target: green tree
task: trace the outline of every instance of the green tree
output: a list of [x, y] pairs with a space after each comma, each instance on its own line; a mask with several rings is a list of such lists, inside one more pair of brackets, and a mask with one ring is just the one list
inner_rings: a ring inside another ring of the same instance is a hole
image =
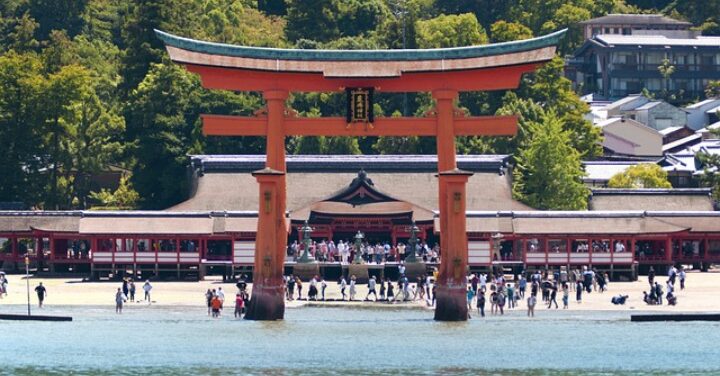
[[294, 154], [300, 154], [304, 155], [315, 154], [324, 154], [326, 147], [326, 138], [323, 136], [301, 136], [296, 138], [296, 139], [293, 151]]
[[40, 60], [35, 54], [19, 54], [12, 51], [0, 56], [0, 139], [2, 143], [0, 150], [0, 175], [2, 179], [0, 186], [0, 201], [17, 201], [32, 205], [36, 204], [42, 194], [40, 169], [44, 167], [40, 159], [43, 150], [42, 112], [41, 98], [44, 94], [44, 79], [42, 74], [43, 68]]
[[29, 0], [28, 5], [30, 14], [39, 22], [39, 28], [35, 31], [38, 39], [43, 40], [47, 38], [52, 30], [63, 30], [71, 36], [75, 36], [82, 30], [83, 24], [83, 15], [89, 0]]
[[131, 210], [136, 208], [140, 198], [138, 193], [133, 188], [128, 176], [122, 176], [120, 180], [118, 188], [112, 192], [106, 189], [102, 189], [98, 192], [90, 192], [90, 199], [97, 203], [91, 207], [91, 210]]
[[139, 205], [144, 208], [154, 209], [165, 208], [185, 199], [187, 191], [187, 180], [178, 177], [185, 176], [188, 154], [203, 152], [205, 147], [216, 153], [265, 152], [257, 138], [247, 137], [223, 141], [202, 137], [200, 113], [227, 114], [248, 114], [254, 108], [259, 107], [259, 99], [256, 95], [240, 94], [224, 91], [207, 91], [201, 87], [199, 77], [186, 71], [183, 67], [176, 65], [154, 64], [145, 79], [131, 94], [125, 115], [127, 132], [125, 137], [132, 143], [131, 150], [134, 160], [131, 181], [141, 198]]
[[662, 77], [664, 81], [663, 86], [664, 95], [666, 98], [669, 91], [669, 83], [670, 77], [674, 74], [675, 70], [675, 66], [671, 63], [669, 59], [666, 58], [662, 60], [661, 65], [657, 67], [658, 70]]
[[582, 158], [591, 158], [602, 155], [601, 137], [600, 130], [583, 116], [590, 111], [588, 105], [580, 99], [572, 89], [572, 82], [564, 76], [564, 63], [562, 58], [556, 57], [537, 71], [524, 85], [523, 93], [538, 103], [542, 103], [546, 111], [551, 109], [562, 119], [565, 129], [571, 132], [571, 139], [570, 144], [581, 153]]
[[455, 47], [484, 44], [488, 43], [488, 38], [484, 29], [479, 23], [474, 14], [470, 13], [456, 15], [441, 15], [433, 19], [417, 21], [415, 28], [417, 32], [417, 44], [419, 48], [438, 48]]
[[520, 98], [515, 92], [507, 92], [503, 98], [503, 105], [497, 110], [496, 115], [514, 115], [518, 116], [518, 131], [514, 137], [494, 137], [489, 139], [493, 152], [503, 154], [512, 154], [516, 152], [520, 146], [525, 144], [532, 135], [531, 133], [533, 129], [530, 124], [540, 122], [545, 114], [545, 109], [531, 98]]
[[282, 16], [286, 15], [287, 11], [287, 7], [285, 1], [286, 0], [258, 0], [258, 9], [266, 14], [274, 16]]
[[367, 34], [375, 29], [386, 19], [392, 17], [390, 10], [384, 0], [335, 0], [337, 12], [337, 21], [339, 32], [341, 36], [357, 36]]
[[669, 13], [675, 11], [682, 16], [695, 25], [699, 25], [704, 35], [720, 35], [720, 29], [720, 0], [673, 0], [662, 12]]
[[13, 28], [6, 39], [5, 43], [9, 48], [18, 52], [27, 52], [36, 50], [40, 44], [35, 38], [35, 33], [39, 25], [27, 12], [21, 18], [17, 19]]
[[287, 5], [287, 19], [286, 34], [289, 41], [294, 42], [302, 38], [322, 42], [327, 42], [340, 36], [340, 31], [337, 24], [337, 18], [338, 10], [336, 6], [336, 2], [332, 0], [288, 0]]
[[440, 13], [449, 14], [473, 13], [484, 27], [488, 28], [490, 25], [499, 20], [508, 19], [510, 9], [517, 0], [506, 0], [502, 1], [488, 0], [436, 0], [435, 5], [438, 9]]
[[583, 210], [587, 208], [587, 200], [589, 191], [582, 181], [584, 174], [580, 158], [580, 153], [570, 145], [571, 133], [563, 129], [562, 119], [552, 111], [544, 115], [540, 123], [528, 123], [532, 130], [532, 136], [528, 143], [521, 148], [516, 156], [516, 168], [514, 169], [513, 196], [517, 199], [537, 209], [550, 210]]
[[652, 163], [641, 163], [627, 168], [623, 171], [612, 176], [608, 182], [608, 187], [613, 188], [673, 188], [668, 180], [668, 174], [659, 165]]
[[528, 39], [533, 37], [532, 30], [520, 23], [514, 22], [508, 22], [504, 20], [500, 20], [492, 24], [490, 31], [492, 41], [496, 43], [518, 40]]
[[85, 37], [92, 41], [111, 43], [120, 42], [120, 32], [123, 20], [127, 15], [128, 7], [128, 3], [122, 0], [90, 0], [85, 8], [85, 11], [82, 16], [83, 20], [82, 22], [83, 26], [82, 33]]
[[177, 179], [185, 175], [186, 155], [197, 141], [194, 135], [194, 127], [199, 115], [197, 103], [199, 99], [198, 92], [200, 85], [197, 77], [186, 72], [183, 68], [176, 65], [154, 64], [141, 84], [131, 94], [126, 116], [129, 139], [132, 143], [135, 160], [131, 181], [141, 198], [140, 207], [158, 210], [172, 205], [183, 199], [187, 188], [185, 179]]
[[120, 164], [126, 146], [123, 139], [125, 130], [125, 121], [115, 107], [109, 107], [104, 104], [94, 90], [92, 72], [82, 68], [79, 72], [81, 87], [78, 100], [71, 105], [75, 113], [73, 117], [74, 124], [70, 124], [69, 140], [65, 144], [66, 152], [72, 167], [73, 184], [71, 194], [80, 208], [87, 208], [91, 184], [91, 178], [108, 169], [111, 165]]
[[357, 155], [361, 154], [359, 145], [357, 137], [346, 137], [329, 137], [326, 139], [325, 154], [352, 155]]
[[49, 176], [47, 184], [47, 192], [45, 196], [45, 208], [52, 209], [68, 208], [68, 199], [71, 200], [71, 186], [74, 180], [72, 173], [72, 156], [68, 152], [67, 143], [72, 137], [73, 129], [77, 124], [77, 111], [73, 104], [81, 101], [84, 81], [82, 76], [83, 72], [81, 67], [73, 65], [61, 67], [56, 73], [49, 74], [43, 96], [43, 107], [45, 114], [45, 122], [47, 153], [47, 163], [49, 167]]
[[561, 54], [569, 53], [581, 46], [584, 41], [584, 36], [579, 22], [592, 18], [592, 9], [589, 5], [581, 6], [566, 3], [559, 6], [552, 16], [552, 19], [546, 21], [541, 28], [542, 33], [545, 34], [565, 28], [569, 29], [567, 35], [561, 40], [558, 48]]
[[131, 5], [129, 10], [128, 19], [124, 24], [122, 30], [122, 41], [124, 48], [121, 73], [123, 80], [120, 87], [125, 97], [143, 80], [149, 69], [151, 64], [160, 62], [164, 54], [162, 42], [154, 34], [154, 29], [163, 29], [162, 6], [160, 0], [138, 0]]
[[705, 89], [705, 93], [706, 97], [711, 98], [715, 98], [720, 97], [720, 81], [716, 80], [714, 81], [710, 81], [707, 85]]

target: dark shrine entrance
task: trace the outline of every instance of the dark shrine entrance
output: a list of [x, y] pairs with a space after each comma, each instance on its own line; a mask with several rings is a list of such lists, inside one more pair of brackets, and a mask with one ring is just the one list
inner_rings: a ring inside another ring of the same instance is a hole
[[432, 234], [434, 213], [430, 210], [386, 194], [376, 187], [367, 173], [361, 170], [348, 186], [327, 198], [290, 213], [292, 231], [289, 239], [291, 243], [296, 240], [302, 242], [302, 234], [299, 230], [306, 220], [313, 229], [311, 236], [313, 240], [325, 240], [352, 242], [359, 230], [369, 244], [386, 243], [394, 246], [399, 242], [406, 242], [410, 235], [409, 230], [413, 223], [421, 229], [417, 237], [423, 240], [428, 239], [428, 232]]
[[[287, 243], [285, 137], [289, 135], [318, 136], [428, 136], [436, 138], [438, 165], [438, 209], [440, 240], [443, 257], [437, 282], [435, 320], [452, 321], [467, 320], [468, 309], [465, 297], [468, 262], [468, 241], [466, 229], [466, 183], [471, 173], [457, 169], [455, 138], [459, 136], [512, 136], [517, 131], [517, 116], [467, 116], [456, 107], [459, 93], [465, 91], [509, 90], [517, 88], [522, 74], [531, 72], [552, 58], [564, 30], [543, 37], [513, 42], [468, 47], [420, 50], [347, 51], [343, 50], [291, 50], [228, 45], [192, 40], [157, 31], [157, 35], [166, 45], [170, 58], [200, 76], [204, 88], [261, 92], [267, 105], [252, 117], [203, 115], [203, 130], [206, 135], [231, 136], [266, 136], [266, 168], [254, 173], [260, 187], [252, 297], [248, 306], [247, 319], [266, 320], [282, 319], [285, 313], [283, 269]], [[422, 117], [385, 117], [373, 115], [373, 92], [430, 92], [436, 105]], [[346, 117], [302, 118], [286, 104], [290, 92], [347, 92], [348, 105]], [[307, 210], [306, 219], [313, 213], [337, 214], [353, 205], [366, 211], [361, 213], [369, 218], [382, 213], [371, 209], [381, 209], [384, 214], [417, 213], [404, 202], [388, 200], [362, 204], [367, 196], [359, 192], [345, 201], [326, 200]]]

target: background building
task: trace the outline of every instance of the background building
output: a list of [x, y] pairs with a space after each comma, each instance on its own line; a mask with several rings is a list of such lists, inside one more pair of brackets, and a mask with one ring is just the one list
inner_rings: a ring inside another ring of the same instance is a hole
[[[720, 37], [710, 37], [698, 36], [696, 32], [689, 30], [690, 24], [656, 15], [612, 15], [582, 22], [587, 40], [568, 62], [568, 75], [583, 93], [594, 93], [597, 98], [606, 98], [615, 99], [638, 93], [645, 89], [652, 93], [660, 94], [664, 91], [672, 92], [679, 101], [703, 97], [705, 88], [710, 81], [720, 79]], [[674, 72], [666, 80], [658, 69], [667, 58], [674, 68]]]

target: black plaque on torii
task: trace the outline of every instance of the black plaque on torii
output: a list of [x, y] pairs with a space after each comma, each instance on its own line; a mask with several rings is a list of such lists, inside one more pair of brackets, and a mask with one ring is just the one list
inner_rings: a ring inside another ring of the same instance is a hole
[[367, 123], [371, 124], [374, 122], [373, 99], [374, 88], [346, 88], [346, 104], [346, 121], [348, 124], [355, 123]]

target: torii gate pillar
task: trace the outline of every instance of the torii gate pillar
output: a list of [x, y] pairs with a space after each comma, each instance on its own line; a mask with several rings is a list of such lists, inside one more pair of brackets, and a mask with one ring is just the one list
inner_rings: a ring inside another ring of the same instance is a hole
[[286, 202], [285, 124], [285, 101], [288, 95], [287, 91], [270, 90], [263, 93], [267, 106], [266, 168], [253, 173], [259, 183], [260, 205], [258, 213], [258, 227], [256, 240], [252, 295], [245, 318], [252, 320], [281, 320], [284, 316], [284, 294], [283, 269], [287, 244], [287, 226], [285, 218]]
[[435, 320], [446, 321], [460, 321], [467, 320], [468, 312], [465, 293], [467, 282], [466, 278], [468, 251], [466, 228], [466, 185], [469, 177], [473, 173], [458, 170], [456, 163], [456, 151], [454, 121], [454, 102], [457, 98], [457, 91], [451, 90], [439, 90], [432, 93], [436, 102], [438, 171], [439, 187], [439, 198], [438, 202], [440, 223], [441, 245], [441, 261], [438, 279], [436, 283], [436, 301]]

